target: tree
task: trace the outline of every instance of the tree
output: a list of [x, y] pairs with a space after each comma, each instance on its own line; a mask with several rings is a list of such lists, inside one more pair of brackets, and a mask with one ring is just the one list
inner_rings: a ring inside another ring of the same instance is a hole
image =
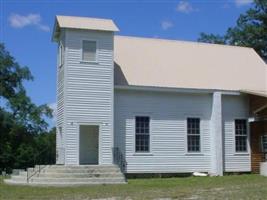
[[33, 80], [33, 76], [31, 75], [30, 70], [26, 67], [21, 67], [9, 53], [9, 52], [5, 50], [4, 44], [0, 44], [0, 99], [2, 98], [6, 102], [8, 107], [17, 121], [22, 124], [26, 127], [31, 131], [39, 132], [46, 129], [48, 124], [46, 122], [43, 117], [45, 116], [52, 117], [52, 112], [50, 108], [46, 105], [37, 106], [31, 102], [30, 98], [26, 95], [26, 91], [23, 85], [23, 81]]
[[[53, 140], [55, 140], [54, 134], [47, 132], [48, 125], [44, 118], [51, 117], [52, 113], [51, 109], [46, 105], [36, 106], [27, 95], [26, 91], [23, 84], [24, 81], [30, 81], [34, 79], [27, 67], [21, 67], [9, 53], [5, 48], [3, 44], [0, 43], [0, 98], [1, 102], [0, 107], [0, 171], [6, 168], [9, 172], [13, 168], [25, 168], [34, 164], [33, 160], [40, 150], [40, 146], [44, 147], [43, 142], [47, 146], [55, 145]], [[43, 158], [43, 160], [47, 160], [47, 158]], [[53, 152], [54, 147], [51, 147]], [[38, 138], [45, 138], [42, 140]], [[48, 154], [44, 155], [48, 157]]]
[[56, 147], [56, 128], [52, 128], [49, 132], [40, 134], [36, 137], [35, 136], [35, 141], [37, 152], [41, 153], [41, 155], [38, 159], [37, 161], [43, 164], [48, 164], [55, 163]]
[[200, 38], [197, 40], [200, 42], [210, 43], [217, 44], [226, 44], [226, 42], [225, 37], [219, 35], [211, 34], [200, 33]]
[[224, 36], [217, 35], [201, 33], [198, 41], [203, 42], [221, 44], [227, 44], [232, 45], [249, 47], [254, 48], [257, 53], [265, 60], [267, 61], [267, 0], [254, 0], [254, 7], [249, 9], [245, 14], [241, 14], [238, 19], [236, 26], [228, 29]]

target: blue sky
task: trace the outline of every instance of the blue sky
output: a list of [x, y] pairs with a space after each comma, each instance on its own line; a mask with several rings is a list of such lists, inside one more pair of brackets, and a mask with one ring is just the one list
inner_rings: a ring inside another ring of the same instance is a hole
[[26, 86], [28, 94], [36, 104], [54, 104], [56, 100], [56, 44], [51, 42], [51, 38], [55, 15], [63, 15], [84, 16], [104, 18], [109, 18], [114, 20], [120, 30], [119, 35], [125, 35], [147, 37], [153, 37], [195, 41], [199, 36], [200, 32], [222, 34], [226, 31], [228, 27], [235, 25], [236, 20], [240, 14], [245, 12], [251, 5], [251, 0], [184, 0], [180, 1], [168, 0], [99, 0], [78, 0], [74, 1], [60, 0], [49, 1], [25, 0], [0, 0], [0, 41], [5, 43], [7, 49], [17, 60], [21, 64], [29, 67], [35, 79], [33, 82], [27, 82]]

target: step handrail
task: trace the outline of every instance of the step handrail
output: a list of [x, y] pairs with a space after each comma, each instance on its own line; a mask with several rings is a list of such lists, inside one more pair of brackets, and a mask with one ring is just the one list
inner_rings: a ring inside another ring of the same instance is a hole
[[[32, 173], [30, 173], [29, 167], [27, 170], [27, 183], [29, 183], [30, 178], [31, 178], [36, 175], [36, 174], [42, 172], [40, 171], [46, 167], [46, 165], [42, 165], [42, 163], [36, 163], [40, 161], [37, 160], [40, 160], [41, 156], [48, 151], [49, 148], [47, 147], [45, 148], [37, 154], [34, 156], [34, 160]], [[36, 168], [37, 165], [37, 170]]]
[[127, 162], [123, 154], [118, 147], [113, 147], [113, 152], [114, 164], [117, 164], [119, 167], [121, 171], [121, 172], [125, 173], [127, 168]]

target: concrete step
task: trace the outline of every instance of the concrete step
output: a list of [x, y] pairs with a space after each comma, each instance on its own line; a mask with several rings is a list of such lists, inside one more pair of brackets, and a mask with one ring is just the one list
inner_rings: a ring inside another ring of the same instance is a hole
[[54, 165], [52, 166], [43, 166], [41, 172], [38, 171], [39, 167], [32, 168], [27, 170], [31, 173], [35, 170], [37, 173], [29, 179], [29, 183], [27, 183], [27, 172], [20, 172], [19, 175], [12, 175], [10, 179], [4, 180], [8, 184], [17, 184], [22, 185], [29, 184], [27, 185], [62, 186], [84, 185], [99, 184], [121, 184], [126, 183], [125, 178], [118, 167], [114, 165], [106, 166], [94, 166], [90, 165], [84, 166], [62, 166]]
[[118, 169], [56, 169], [46, 168], [42, 170], [42, 173], [120, 173], [120, 170]]
[[36, 177], [51, 177], [60, 178], [64, 177], [69, 178], [85, 178], [96, 177], [94, 178], [101, 177], [125, 177], [120, 173], [40, 173], [39, 175], [38, 173]]
[[23, 182], [14, 181], [11, 179], [6, 179], [3, 181], [7, 184], [14, 185], [22, 185], [39, 186], [47, 186], [64, 187], [82, 186], [87, 185], [99, 185], [116, 184], [126, 184], [127, 182], [108, 180], [104, 181], [92, 182], [57, 182], [59, 181], [51, 182], [29, 182], [31, 183]]
[[118, 166], [114, 165], [78, 165], [80, 166], [73, 165], [69, 166], [59, 165], [50, 165], [46, 166], [46, 168], [55, 169], [119, 169]]
[[24, 180], [24, 182], [27, 181], [27, 177], [26, 176], [12, 175], [11, 178], [12, 180], [21, 181], [23, 182]]
[[[124, 175], [120, 174], [69, 174], [71, 173], [65, 174], [60, 173], [54, 174], [48, 174], [42, 173], [32, 177], [37, 178], [124, 178]], [[27, 176], [17, 175], [13, 175], [10, 177], [14, 180], [22, 181], [25, 180], [25, 181], [27, 180]]]
[[35, 177], [30, 180], [31, 183], [36, 183], [43, 182], [41, 183], [47, 182], [45, 183], [56, 182], [74, 183], [78, 182], [80, 183], [84, 183], [91, 182], [89, 183], [104, 182], [111, 182], [109, 181], [116, 182], [123, 182], [125, 181], [124, 178], [117, 178], [113, 177], [105, 178], [47, 178], [39, 177]]
[[[33, 183], [37, 185], [39, 183], [43, 185], [48, 185], [53, 184], [51, 185], [58, 184], [62, 185], [87, 184], [121, 184], [126, 183], [124, 177], [118, 177], [120, 178], [115, 177], [101, 178], [52, 178], [34, 177], [36, 178], [31, 178], [29, 182], [30, 184]], [[21, 184], [27, 184], [27, 180], [24, 178], [19, 177], [15, 177], [13, 178], [4, 180], [5, 183], [16, 184], [14, 183]]]
[[[97, 172], [87, 173], [66, 173], [60, 172], [62, 173], [48, 172], [43, 172], [39, 174], [38, 172], [36, 175], [38, 177], [70, 177], [77, 178], [82, 177], [80, 178], [87, 177], [124, 177], [122, 173], [118, 172], [105, 172], [101, 173]], [[11, 175], [11, 177], [22, 177], [26, 178], [27, 177], [27, 173], [25, 172], [26, 173], [21, 173], [18, 175]]]
[[27, 181], [22, 181], [11, 179], [4, 179], [4, 183], [8, 184], [17, 185], [28, 185]]

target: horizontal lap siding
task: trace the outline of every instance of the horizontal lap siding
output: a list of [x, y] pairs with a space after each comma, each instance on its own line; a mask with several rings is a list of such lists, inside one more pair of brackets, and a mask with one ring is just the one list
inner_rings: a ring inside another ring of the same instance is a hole
[[[242, 96], [223, 96], [222, 101], [223, 107], [222, 105], [223, 117], [224, 139], [224, 144], [225, 156], [224, 154], [225, 170], [227, 172], [234, 172], [251, 171], [251, 166], [249, 138], [248, 136], [248, 153], [246, 154], [239, 154], [235, 152], [235, 122], [234, 124], [235, 119], [247, 119], [248, 117], [248, 100], [246, 97]], [[249, 133], [249, 127], [248, 129], [248, 135]]]
[[[64, 125], [64, 70], [63, 66], [59, 69], [58, 69], [57, 88], [57, 119], [56, 140], [57, 156], [58, 154], [57, 162], [61, 162], [61, 165], [64, 161], [64, 152], [65, 144], [64, 140], [65, 136], [63, 128], [64, 128], [63, 123]], [[60, 136], [59, 129], [60, 126], [62, 131], [62, 136]]]
[[[105, 32], [74, 30], [67, 30], [66, 35], [67, 39], [66, 42], [68, 50], [67, 57], [67, 72], [66, 101], [66, 112], [65, 110], [67, 125], [67, 138], [66, 142], [67, 146], [66, 158], [68, 164], [79, 164], [79, 123], [88, 124], [93, 123], [97, 123], [101, 125], [100, 142], [100, 164], [112, 164], [112, 159], [113, 133], [113, 33], [109, 32]], [[98, 63], [90, 63], [82, 62], [82, 40], [96, 40], [98, 48]]]
[[64, 68], [62, 67], [59, 69], [58, 70], [57, 87], [57, 126], [62, 126], [64, 117], [63, 115], [64, 111]]
[[[177, 172], [210, 171], [211, 164], [210, 149], [210, 121], [212, 97], [208, 95], [173, 94], [169, 93], [121, 91], [115, 90], [115, 145], [121, 148], [125, 154], [128, 163], [127, 168], [127, 173], [158, 172]], [[135, 115], [150, 116], [151, 129], [150, 133], [151, 143], [151, 155], [135, 155]], [[188, 155], [186, 141], [186, 117], [201, 117], [201, 146], [202, 150], [201, 155]]]
[[[60, 56], [58, 51], [57, 60], [57, 86], [56, 97], [57, 101], [56, 122], [57, 129], [56, 130], [56, 138], [57, 158], [57, 162], [60, 162], [60, 164], [64, 163], [64, 157], [65, 151], [64, 153], [65, 144], [65, 140], [64, 142], [65, 137], [64, 126], [64, 92], [65, 82], [64, 84], [65, 78], [65, 70], [64, 61], [62, 64], [64, 65], [60, 66], [59, 67], [59, 62]], [[61, 43], [65, 48], [65, 38], [64, 31], [62, 35], [61, 33]], [[59, 127], [61, 127], [62, 131], [62, 136], [60, 136], [59, 131]]]

